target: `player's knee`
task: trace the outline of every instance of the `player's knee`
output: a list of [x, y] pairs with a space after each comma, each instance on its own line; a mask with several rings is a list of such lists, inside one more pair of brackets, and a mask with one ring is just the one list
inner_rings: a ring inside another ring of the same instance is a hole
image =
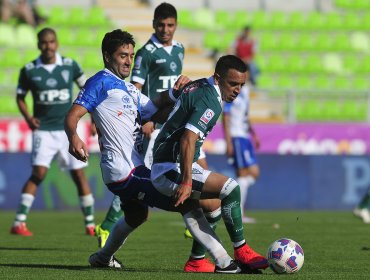
[[40, 185], [44, 178], [44, 176], [40, 176], [38, 175], [32, 174], [29, 179], [29, 181], [33, 183], [37, 186]]
[[125, 219], [128, 225], [129, 225], [134, 228], [136, 228], [145, 222], [148, 218], [148, 207], [137, 202], [133, 201], [121, 206], [122, 210], [124, 211]]
[[234, 189], [239, 188], [239, 186], [237, 182], [234, 179], [230, 178], [224, 183], [224, 184], [220, 192], [219, 199], [220, 197], [220, 201], [221, 200], [228, 196]]

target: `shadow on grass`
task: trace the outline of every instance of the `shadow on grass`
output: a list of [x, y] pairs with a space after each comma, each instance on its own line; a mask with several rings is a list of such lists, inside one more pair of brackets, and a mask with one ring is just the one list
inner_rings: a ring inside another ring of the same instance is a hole
[[1, 250], [16, 251], [68, 251], [74, 251], [75, 249], [57, 248], [25, 248], [7, 247], [0, 247], [0, 252]]
[[86, 266], [70, 265], [66, 265], [44, 264], [23, 264], [17, 263], [19, 264], [0, 264], [0, 267], [24, 268], [32, 268], [39, 269], [41, 268], [45, 269], [70, 270], [80, 271], [85, 270], [85, 271], [92, 270], [103, 270], [116, 271], [121, 273], [128, 272], [140, 272], [161, 273], [166, 272], [171, 273], [175, 272], [176, 273], [181, 272], [182, 274], [182, 271], [174, 269], [153, 269], [143, 268], [139, 269], [133, 268], [128, 268], [124, 267], [123, 269], [105, 268], [93, 268], [87, 265]]

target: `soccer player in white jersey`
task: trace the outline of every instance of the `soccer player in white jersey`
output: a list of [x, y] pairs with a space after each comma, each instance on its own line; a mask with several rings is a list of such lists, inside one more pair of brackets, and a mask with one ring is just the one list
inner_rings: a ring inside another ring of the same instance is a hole
[[237, 176], [238, 176], [237, 180], [239, 184], [241, 192], [241, 201], [242, 217], [243, 223], [255, 223], [254, 219], [246, 216], [244, 211], [245, 203], [247, 198], [248, 188], [254, 184], [259, 175], [259, 167], [256, 158], [254, 144], [258, 150], [260, 145], [260, 141], [252, 127], [249, 117], [249, 88], [245, 85], [241, 90], [239, 96], [234, 102], [230, 103], [225, 102], [223, 110], [223, 123], [226, 146], [226, 154], [231, 160], [236, 169]]
[[[73, 180], [77, 187], [82, 211], [85, 217], [86, 234], [94, 236], [94, 199], [83, 170], [88, 165], [77, 160], [68, 153], [68, 141], [64, 131], [63, 120], [72, 103], [72, 91], [74, 81], [80, 88], [84, 85], [86, 78], [80, 66], [73, 59], [64, 57], [57, 53], [58, 45], [57, 36], [54, 30], [50, 28], [44, 28], [38, 34], [38, 45], [41, 55], [33, 61], [21, 68], [17, 90], [17, 103], [20, 111], [32, 131], [33, 144], [32, 149], [32, 174], [24, 185], [16, 216], [11, 230], [12, 234], [27, 236], [32, 236], [26, 225], [26, 219], [35, 198], [37, 189], [45, 177], [54, 157], [58, 160], [61, 167], [70, 171]], [[33, 105], [33, 115], [28, 111], [25, 99], [27, 92], [32, 91]]]
[[148, 206], [181, 213], [185, 223], [197, 241], [206, 247], [216, 264], [215, 272], [224, 273], [237, 273], [241, 271], [223, 247], [205, 218], [197, 200], [190, 199], [180, 205], [174, 205], [173, 199], [158, 192], [151, 183], [149, 169], [145, 167], [141, 154], [143, 136], [141, 129], [142, 121], [166, 116], [172, 107], [175, 100], [177, 89], [189, 81], [186, 77], [181, 76], [175, 85], [176, 89], [163, 92], [156, 100], [151, 100], [140, 92], [133, 84], [123, 81], [129, 75], [134, 53], [135, 43], [131, 34], [118, 29], [105, 34], [102, 44], [102, 52], [104, 63], [106, 68], [93, 76], [87, 81], [66, 117], [65, 122], [65, 128], [70, 144], [70, 152], [79, 160], [86, 161], [88, 157], [86, 145], [79, 137], [76, 130], [79, 121], [86, 113], [90, 112], [96, 124], [101, 152], [101, 161], [100, 165], [104, 182], [112, 193], [120, 197], [121, 205], [124, 215], [115, 225], [103, 248], [90, 256], [89, 261], [93, 267], [111, 267], [122, 268], [121, 264], [114, 256], [115, 252], [121, 247], [130, 233], [143, 223], [147, 219], [148, 211]]

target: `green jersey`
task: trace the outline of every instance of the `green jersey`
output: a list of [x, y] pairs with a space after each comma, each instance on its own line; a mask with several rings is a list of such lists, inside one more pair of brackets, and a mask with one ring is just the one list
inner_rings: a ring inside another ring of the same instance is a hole
[[189, 129], [200, 136], [196, 143], [195, 152], [193, 162], [198, 160], [200, 148], [205, 138], [215, 125], [222, 111], [222, 101], [220, 92], [218, 86], [214, 84], [214, 78], [202, 79], [192, 82], [183, 88], [181, 94], [167, 120], [161, 129], [159, 134], [156, 139], [153, 150], [154, 158], [153, 163], [170, 162], [179, 162], [180, 145], [180, 141], [185, 129]]
[[180, 43], [173, 41], [172, 45], [164, 47], [153, 34], [151, 38], [136, 54], [134, 67], [132, 71], [131, 82], [136, 82], [142, 84], [142, 93], [149, 97], [150, 99], [154, 99], [162, 91], [167, 90], [174, 85], [179, 75], [181, 75], [182, 71], [184, 55], [184, 48]]
[[74, 80], [81, 88], [86, 80], [82, 70], [78, 64], [73, 59], [62, 57], [57, 53], [56, 64], [48, 65], [43, 64], [40, 57], [33, 61], [27, 64], [21, 69], [17, 89], [17, 94], [26, 95], [28, 91], [31, 91], [33, 99], [33, 115], [41, 121], [39, 130], [64, 130], [64, 118], [71, 106], [72, 102], [72, 93]]

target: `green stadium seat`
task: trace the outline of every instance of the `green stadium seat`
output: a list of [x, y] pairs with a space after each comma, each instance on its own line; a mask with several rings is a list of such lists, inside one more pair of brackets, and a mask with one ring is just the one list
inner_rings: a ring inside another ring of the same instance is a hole
[[252, 16], [252, 24], [255, 29], [259, 30], [261, 29], [270, 30], [274, 29], [271, 25], [271, 19], [269, 14], [263, 11], [255, 11]]
[[333, 82], [333, 88], [338, 90], [342, 90], [349, 91], [353, 89], [352, 85], [352, 81], [346, 77], [336, 77]]
[[325, 71], [324, 67], [323, 69], [323, 65], [322, 58], [318, 55], [308, 55], [305, 60], [305, 72], [311, 74], [317, 74], [324, 73]]
[[13, 26], [9, 24], [3, 23], [0, 22], [0, 46], [15, 46], [17, 45], [16, 38]]
[[275, 49], [282, 51], [287, 51], [287, 52], [291, 51], [295, 51], [297, 48], [297, 37], [291, 32], [281, 32], [278, 38], [278, 41], [276, 45]]
[[319, 12], [310, 12], [307, 16], [307, 24], [306, 29], [309, 30], [315, 31], [320, 30], [324, 28], [326, 23], [325, 20], [325, 15]]
[[198, 29], [207, 30], [211, 30], [215, 29], [216, 24], [214, 15], [213, 11], [209, 9], [203, 8], [204, 9], [199, 9], [194, 12], [193, 16], [195, 24], [195, 25]]
[[295, 80], [296, 83], [296, 87], [301, 90], [311, 90], [316, 87], [315, 86], [314, 82], [312, 78], [308, 76], [298, 76]]
[[303, 103], [303, 115], [300, 117], [304, 119], [302, 120], [311, 121], [319, 121], [323, 120], [323, 105], [322, 101], [318, 100], [308, 100]]
[[0, 61], [0, 66], [6, 68], [13, 68], [18, 69], [23, 66], [23, 61], [22, 52], [18, 49], [12, 49], [8, 48], [3, 51], [2, 57]]
[[325, 15], [324, 19], [325, 23], [321, 28], [322, 30], [331, 31], [342, 31], [343, 29], [343, 16], [340, 14], [336, 12], [330, 12], [326, 14]]
[[368, 77], [355, 77], [352, 82], [353, 88], [354, 90], [361, 91], [365, 91], [369, 92], [370, 90], [370, 82]]
[[277, 50], [281, 47], [279, 47], [279, 42], [278, 37], [275, 33], [271, 32], [262, 32], [264, 33], [260, 33], [258, 37], [258, 45], [261, 52], [269, 51], [273, 50]]
[[91, 69], [95, 71], [96, 72], [102, 69], [104, 65], [100, 54], [99, 51], [95, 50], [89, 50], [84, 52], [82, 61], [81, 63], [83, 68], [86, 69]]
[[100, 47], [101, 43], [101, 39], [98, 40], [96, 36], [97, 36], [97, 33], [94, 31], [87, 28], [78, 28], [75, 32], [74, 36], [75, 40], [73, 41], [73, 45], [77, 46], [88, 47]]
[[65, 8], [61, 6], [53, 6], [50, 10], [48, 20], [47, 20], [49, 25], [58, 26], [64, 25], [67, 24], [69, 19]]
[[289, 56], [286, 63], [285, 72], [288, 73], [296, 74], [299, 73], [304, 73], [306, 72], [305, 61], [302, 55], [292, 55], [290, 56]]
[[233, 27], [241, 29], [245, 27], [245, 26], [253, 24], [253, 20], [251, 20], [251, 18], [250, 13], [244, 10], [238, 10], [234, 13], [233, 22]]
[[297, 44], [296, 49], [300, 51], [317, 51], [315, 37], [311, 34], [306, 32], [296, 35], [298, 36], [297, 40]]
[[344, 33], [340, 33], [336, 35], [334, 41], [334, 46], [333, 50], [336, 51], [344, 51], [346, 52], [351, 51], [353, 50], [349, 39], [348, 35]]
[[361, 65], [361, 60], [359, 56], [357, 55], [352, 54], [350, 55], [343, 56], [343, 65], [345, 69], [348, 73], [353, 74], [359, 72]]
[[276, 88], [275, 79], [270, 75], [266, 75], [262, 74], [257, 78], [257, 82], [258, 88], [265, 89], [269, 90], [274, 89]]
[[270, 16], [271, 18], [269, 23], [271, 28], [271, 29], [278, 30], [286, 30], [289, 26], [289, 19], [288, 15], [284, 12], [278, 11], [273, 11]]
[[72, 27], [61, 27], [56, 30], [57, 34], [58, 40], [61, 46], [74, 46], [76, 42], [75, 33]]
[[275, 72], [280, 73], [285, 71], [286, 67], [286, 58], [285, 58], [280, 54], [274, 55], [276, 54], [269, 56], [268, 61], [267, 59], [268, 63], [266, 66], [266, 69], [263, 69], [263, 71], [270, 72]]
[[343, 16], [343, 29], [349, 31], [353, 32], [351, 31], [361, 30], [362, 28], [362, 17], [360, 16], [356, 13], [348, 13]]
[[112, 25], [111, 24], [105, 13], [103, 8], [96, 6], [94, 6], [88, 11], [86, 21], [89, 27], [102, 27], [104, 26], [109, 27]]
[[237, 35], [234, 31], [227, 31], [227, 32], [223, 34], [222, 40], [220, 42], [219, 46], [220, 46], [219, 50], [224, 52], [228, 52], [228, 50], [233, 43], [236, 39]]
[[17, 116], [20, 114], [18, 109], [14, 95], [2, 94], [0, 96], [0, 115], [5, 116]]
[[352, 9], [354, 0], [334, 0], [334, 4], [339, 8], [346, 9]]
[[18, 46], [22, 47], [23, 48], [36, 48], [37, 46], [37, 42], [36, 33], [33, 27], [29, 25], [25, 24], [21, 24], [16, 27], [16, 41], [18, 42]]
[[354, 100], [346, 100], [343, 105], [343, 114], [345, 118], [349, 121], [365, 121], [367, 118], [367, 104], [363, 102], [361, 102]]
[[227, 30], [225, 29], [231, 28], [235, 28], [232, 16], [230, 12], [225, 10], [216, 10], [215, 13], [215, 20], [216, 26], [220, 29]]
[[192, 11], [191, 11], [187, 9], [178, 9], [178, 22], [181, 27], [188, 28], [192, 28], [194, 27], [194, 23]]
[[207, 49], [214, 50], [220, 50], [221, 46], [222, 37], [220, 33], [219, 32], [211, 31], [206, 31], [203, 38], [203, 44]]
[[23, 61], [22, 59], [23, 64], [29, 63], [30, 62], [38, 58], [40, 54], [40, 52], [35, 48], [30, 48], [32, 49], [28, 49], [24, 50]]
[[62, 52], [61, 54], [66, 57], [71, 58], [75, 60], [81, 65], [81, 56], [79, 52], [75, 49], [73, 48], [71, 48], [67, 50]]
[[342, 105], [339, 101], [335, 100], [337, 101], [329, 100], [331, 101], [327, 101], [323, 102], [323, 109], [322, 116], [322, 120], [329, 121], [338, 121], [343, 120]]
[[359, 31], [352, 33], [350, 36], [350, 40], [352, 48], [355, 50], [367, 53], [370, 52], [370, 43], [369, 36], [364, 32]]
[[323, 51], [331, 51], [336, 48], [335, 47], [332, 37], [333, 36], [328, 36], [328, 34], [326, 33], [321, 33], [317, 35], [315, 41], [316, 41], [315, 48], [316, 50]]
[[294, 88], [295, 84], [293, 79], [289, 76], [279, 76], [276, 80], [276, 86], [278, 90], [282, 89], [286, 92], [288, 90], [292, 90]]
[[328, 53], [323, 56], [323, 65], [325, 70], [330, 73], [337, 74], [343, 74], [345, 71], [342, 62], [341, 58], [338, 54], [334, 53]]
[[87, 19], [86, 9], [82, 7], [78, 6], [74, 6], [69, 9], [68, 16], [68, 22], [67, 20], [68, 25], [74, 26], [78, 26], [80, 27], [84, 25], [88, 25], [89, 23], [89, 21]]
[[287, 29], [291, 30], [295, 30], [300, 31], [305, 30], [307, 29], [306, 25], [307, 26], [306, 16], [305, 14], [301, 12], [295, 11], [296, 12], [291, 12], [288, 18], [288, 22]]
[[327, 91], [332, 89], [332, 86], [331, 81], [327, 76], [321, 75], [323, 76], [318, 76], [315, 80], [314, 87], [315, 85], [315, 89], [320, 90]]

